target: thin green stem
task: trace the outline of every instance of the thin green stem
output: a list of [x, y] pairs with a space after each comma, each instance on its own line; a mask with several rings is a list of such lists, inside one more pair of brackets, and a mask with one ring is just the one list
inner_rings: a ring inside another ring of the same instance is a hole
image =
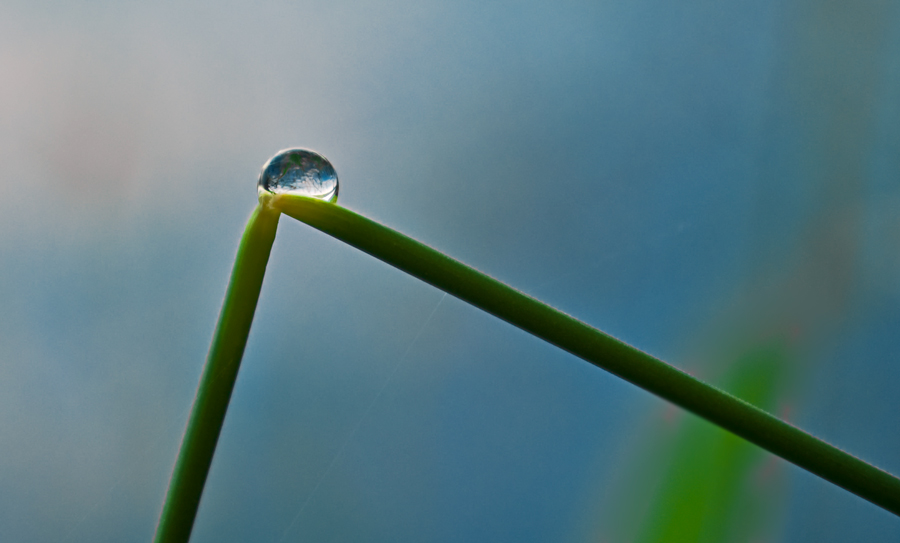
[[273, 199], [272, 205], [281, 211], [477, 307], [677, 405], [895, 514], [900, 516], [900, 479], [865, 462], [725, 392], [703, 382], [655, 358], [408, 237], [339, 206], [308, 198], [281, 194]]
[[178, 457], [176, 462], [155, 536], [155, 543], [185, 543], [189, 540], [197, 510], [239, 368], [262, 285], [266, 267], [275, 236], [280, 212], [259, 204], [249, 220], [239, 246], [231, 278]]

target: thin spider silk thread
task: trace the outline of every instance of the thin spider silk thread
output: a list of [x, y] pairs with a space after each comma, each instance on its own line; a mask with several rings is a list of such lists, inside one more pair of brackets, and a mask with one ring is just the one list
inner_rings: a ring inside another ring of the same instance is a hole
[[334, 455], [326, 469], [319, 478], [313, 489], [307, 497], [279, 540], [279, 543], [283, 543], [311, 500], [346, 448], [355, 436], [368, 416], [372, 408], [384, 392], [398, 371], [401, 365], [423, 332], [448, 294], [444, 293], [418, 331], [400, 358], [374, 398], [365, 409], [354, 427], [344, 440], [338, 451]]

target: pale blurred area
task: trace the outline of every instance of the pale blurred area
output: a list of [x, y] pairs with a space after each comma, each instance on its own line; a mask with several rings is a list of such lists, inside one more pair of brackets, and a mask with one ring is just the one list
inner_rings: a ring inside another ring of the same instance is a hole
[[[244, 223], [255, 205], [258, 170], [274, 152], [293, 145], [313, 148], [331, 159], [341, 179], [340, 203], [392, 226], [707, 380], [740, 389], [743, 367], [767, 361], [766, 387], [753, 388], [775, 413], [879, 467], [900, 474], [900, 63], [900, 2], [713, 2], [630, 2], [497, 3], [379, 2], [0, 3], [0, 542], [150, 542]], [[795, 468], [752, 451], [729, 456], [728, 488], [711, 489], [688, 514], [678, 478], [703, 437], [687, 416], [635, 388], [302, 225], [283, 218], [245, 358], [191, 541], [642, 541], [681, 530], [667, 541], [894, 542], [900, 539], [900, 519]], [[711, 499], [732, 509], [702, 510]]]

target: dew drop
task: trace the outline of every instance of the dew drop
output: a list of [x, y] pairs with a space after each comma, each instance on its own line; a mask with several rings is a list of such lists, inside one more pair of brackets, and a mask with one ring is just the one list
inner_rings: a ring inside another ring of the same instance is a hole
[[258, 191], [260, 198], [272, 194], [292, 194], [320, 199], [331, 202], [336, 202], [338, 195], [338, 177], [332, 165], [325, 157], [309, 150], [295, 148], [280, 151], [264, 165], [258, 183]]

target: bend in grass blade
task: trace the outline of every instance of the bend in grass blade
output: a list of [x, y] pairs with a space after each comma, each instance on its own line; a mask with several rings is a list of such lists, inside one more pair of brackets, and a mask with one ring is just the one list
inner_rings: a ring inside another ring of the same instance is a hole
[[193, 524], [245, 347], [277, 228], [280, 212], [259, 204], [249, 220], [240, 243], [230, 281], [178, 457], [176, 462], [155, 536], [155, 543], [184, 543], [189, 540]]
[[895, 514], [900, 516], [900, 479], [828, 444], [744, 401], [699, 380], [655, 358], [408, 237], [344, 208], [329, 203], [294, 195], [279, 195], [272, 199], [272, 205], [283, 212], [524, 330], [679, 406]]

